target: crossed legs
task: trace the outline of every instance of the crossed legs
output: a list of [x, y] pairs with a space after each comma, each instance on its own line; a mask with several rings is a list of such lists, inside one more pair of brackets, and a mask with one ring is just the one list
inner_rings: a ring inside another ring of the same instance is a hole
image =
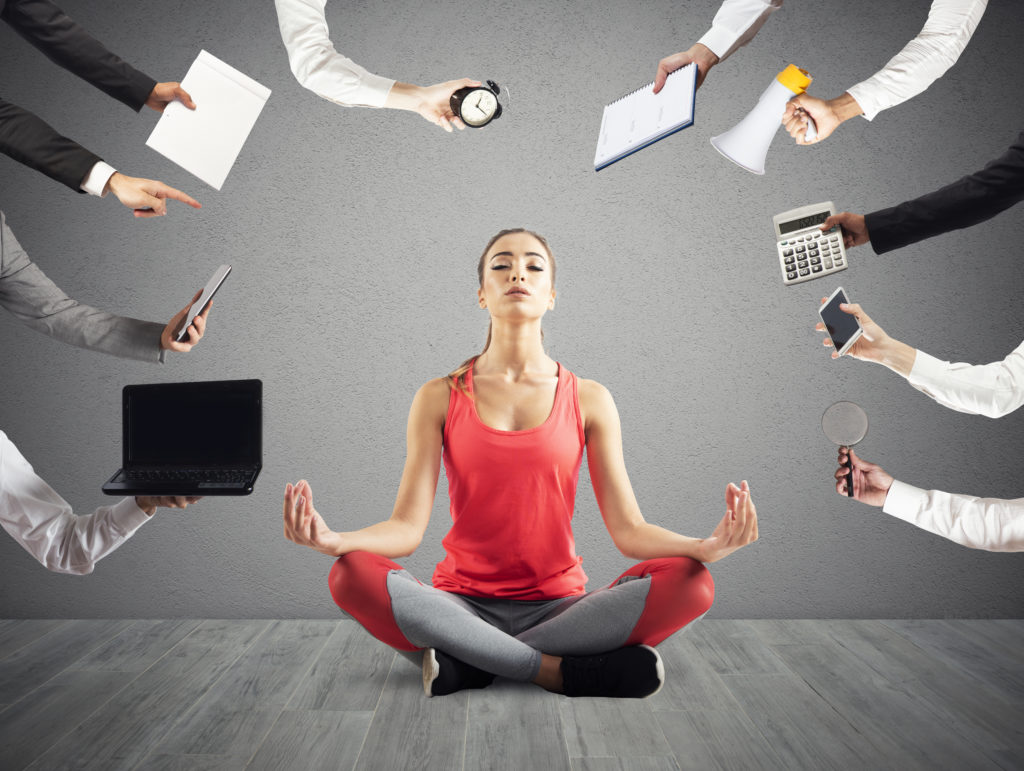
[[712, 576], [702, 564], [688, 558], [665, 558], [645, 561], [631, 567], [609, 586], [577, 597], [534, 602], [472, 597], [445, 592], [423, 584], [392, 560], [365, 552], [354, 552], [337, 559], [328, 579], [334, 601], [383, 643], [406, 653], [432, 647], [483, 671], [521, 681], [534, 681], [551, 690], [560, 690], [559, 657], [590, 655], [636, 645], [656, 645], [709, 610], [714, 594]]

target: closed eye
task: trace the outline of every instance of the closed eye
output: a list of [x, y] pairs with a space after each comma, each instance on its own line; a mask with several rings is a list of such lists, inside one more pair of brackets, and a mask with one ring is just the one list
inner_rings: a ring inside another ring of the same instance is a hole
[[537, 272], [543, 272], [544, 268], [540, 266], [536, 265], [530, 265], [532, 266], [528, 266], [528, 270], [534, 271]]
[[508, 265], [495, 265], [490, 268], [493, 270], [503, 270], [508, 269], [512, 266]]

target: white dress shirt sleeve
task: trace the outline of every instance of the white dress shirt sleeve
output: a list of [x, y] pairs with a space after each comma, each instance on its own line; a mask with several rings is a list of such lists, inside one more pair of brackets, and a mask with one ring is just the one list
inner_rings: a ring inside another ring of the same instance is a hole
[[1024, 404], [1024, 342], [1002, 361], [984, 365], [975, 365], [942, 361], [921, 351], [917, 351], [915, 362], [907, 379], [910, 384], [944, 406], [957, 411], [997, 418], [1009, 414]]
[[100, 507], [94, 513], [84, 516], [74, 516], [70, 505], [43, 480], [35, 472], [4, 432], [0, 431], [0, 526], [47, 569], [56, 572], [82, 575], [93, 572], [95, 563], [116, 549], [149, 519], [132, 498], [126, 498], [113, 505]]
[[857, 101], [866, 119], [871, 120], [881, 111], [906, 101], [922, 92], [954, 65], [971, 38], [987, 6], [987, 0], [933, 0], [926, 23], [920, 33], [878, 72], [866, 80], [848, 89], [848, 93]]
[[740, 47], [747, 44], [757, 33], [770, 15], [782, 5], [783, 0], [724, 0], [712, 23], [712, 27], [698, 42], [706, 46], [719, 57], [720, 61], [724, 60]]
[[376, 107], [382, 107], [395, 81], [373, 74], [336, 51], [331, 41], [324, 11], [326, 0], [275, 0], [280, 30], [288, 54], [291, 71], [301, 85], [326, 99], [342, 105]]
[[105, 187], [110, 178], [117, 171], [113, 167], [103, 161], [98, 161], [90, 170], [80, 185], [81, 189], [87, 193], [99, 197], [105, 197]]
[[1024, 498], [1011, 500], [975, 497], [933, 490], [926, 491], [895, 480], [890, 487], [883, 508], [884, 512], [969, 548], [991, 551], [1014, 552], [1024, 551]]

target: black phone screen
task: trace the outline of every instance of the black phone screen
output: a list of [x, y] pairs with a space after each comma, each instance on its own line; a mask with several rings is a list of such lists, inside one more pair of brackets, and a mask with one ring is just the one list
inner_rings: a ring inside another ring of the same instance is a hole
[[849, 302], [844, 292], [840, 291], [820, 310], [821, 317], [837, 351], [841, 351], [856, 333], [860, 327], [855, 317], [840, 310], [839, 305]]

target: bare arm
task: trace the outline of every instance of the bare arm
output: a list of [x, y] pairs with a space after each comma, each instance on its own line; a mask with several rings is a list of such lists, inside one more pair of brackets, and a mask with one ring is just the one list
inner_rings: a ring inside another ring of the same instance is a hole
[[730, 483], [726, 490], [727, 513], [710, 538], [701, 539], [685, 536], [647, 522], [641, 513], [626, 472], [622, 450], [621, 427], [616, 407], [610, 393], [595, 381], [580, 381], [580, 401], [585, 427], [588, 463], [597, 501], [607, 528], [616, 546], [625, 556], [636, 559], [648, 559], [673, 556], [686, 556], [704, 562], [713, 562], [758, 539], [756, 514], [746, 483], [740, 489]]
[[429, 382], [418, 391], [410, 410], [407, 428], [407, 457], [393, 512], [389, 519], [355, 531], [337, 532], [330, 530], [313, 505], [311, 488], [305, 480], [286, 487], [284, 502], [284, 528], [286, 538], [332, 556], [340, 556], [352, 551], [365, 551], [391, 558], [410, 555], [418, 546], [429, 522], [440, 466], [442, 433], [449, 395], [448, 387], [444, 380], [438, 379]]

